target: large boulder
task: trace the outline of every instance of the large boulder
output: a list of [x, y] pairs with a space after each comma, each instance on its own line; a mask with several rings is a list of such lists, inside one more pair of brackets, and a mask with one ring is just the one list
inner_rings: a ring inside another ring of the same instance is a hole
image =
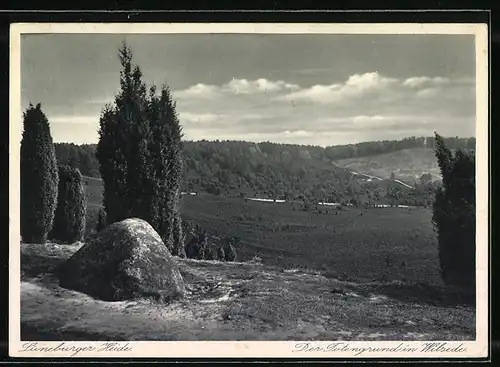
[[131, 218], [112, 224], [96, 234], [60, 267], [60, 286], [79, 291], [100, 299], [108, 301], [115, 301], [146, 297], [152, 297], [158, 300], [167, 301], [184, 295], [185, 291], [184, 283], [177, 264], [157, 232], [146, 221], [135, 218]]

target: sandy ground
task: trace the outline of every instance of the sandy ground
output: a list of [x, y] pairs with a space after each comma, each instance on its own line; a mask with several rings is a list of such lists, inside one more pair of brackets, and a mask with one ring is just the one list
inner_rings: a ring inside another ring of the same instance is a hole
[[178, 260], [188, 291], [186, 298], [170, 304], [162, 304], [147, 300], [120, 302], [105, 302], [94, 299], [84, 294], [59, 287], [54, 268], [78, 249], [80, 244], [70, 246], [22, 244], [21, 269], [21, 316], [22, 340], [284, 340], [474, 340], [475, 308], [417, 301], [401, 297], [403, 284], [355, 284], [326, 278], [316, 273], [296, 270], [285, 271], [254, 263], [223, 263], [215, 261]]

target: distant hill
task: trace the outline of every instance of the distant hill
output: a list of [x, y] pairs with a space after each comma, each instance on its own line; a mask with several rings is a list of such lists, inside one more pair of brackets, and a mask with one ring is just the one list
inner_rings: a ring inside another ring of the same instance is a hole
[[425, 173], [431, 173], [433, 180], [441, 178], [434, 150], [426, 148], [411, 148], [389, 153], [357, 158], [342, 159], [335, 162], [340, 166], [355, 172], [360, 172], [382, 178], [389, 178], [392, 172], [396, 178], [410, 183], [419, 182], [419, 178]]
[[[426, 172], [434, 174], [433, 179], [440, 179], [434, 154], [434, 139], [429, 137], [413, 137], [395, 141], [385, 141], [367, 142], [350, 145], [324, 147], [272, 143], [268, 142], [258, 143], [239, 141], [184, 141], [185, 168], [182, 191], [206, 193], [217, 195], [284, 199], [289, 200], [335, 202], [349, 201], [376, 202], [387, 203], [390, 196], [400, 204], [412, 195], [411, 201], [418, 199], [412, 192], [421, 175]], [[56, 143], [56, 154], [59, 162], [79, 168], [83, 175], [91, 177], [99, 177], [98, 163], [95, 157], [95, 145], [79, 145], [64, 143]], [[473, 149], [475, 145], [475, 138], [448, 138], [445, 143], [451, 148]], [[394, 172], [395, 180], [390, 179], [390, 174]]]

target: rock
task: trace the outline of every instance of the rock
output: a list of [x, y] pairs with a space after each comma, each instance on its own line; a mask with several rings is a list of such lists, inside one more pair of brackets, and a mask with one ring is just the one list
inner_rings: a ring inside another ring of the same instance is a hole
[[158, 300], [167, 301], [178, 297], [182, 297], [185, 293], [184, 281], [181, 275], [177, 264], [158, 234], [145, 220], [131, 218], [110, 225], [94, 236], [60, 267], [60, 286], [82, 292], [99, 299], [110, 301], [128, 300], [143, 297], [152, 297]]

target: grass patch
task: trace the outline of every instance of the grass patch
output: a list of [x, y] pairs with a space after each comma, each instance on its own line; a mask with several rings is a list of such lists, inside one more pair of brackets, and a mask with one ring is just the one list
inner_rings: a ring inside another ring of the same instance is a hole
[[[258, 256], [264, 264], [289, 268], [319, 269], [336, 277], [356, 282], [397, 281], [442, 285], [438, 260], [438, 247], [432, 223], [432, 210], [424, 208], [415, 209], [411, 212], [401, 208], [382, 208], [360, 209], [351, 207], [344, 211], [339, 211], [329, 208], [328, 215], [294, 210], [291, 203], [265, 203], [249, 201], [239, 198], [230, 198], [207, 195], [183, 196], [181, 203], [181, 215], [190, 222], [222, 237], [239, 235], [242, 243], [236, 248], [239, 260], [248, 261]], [[92, 235], [97, 222], [98, 209], [102, 199], [100, 192], [102, 181], [89, 179], [88, 191], [94, 194], [89, 196], [86, 236]]]

